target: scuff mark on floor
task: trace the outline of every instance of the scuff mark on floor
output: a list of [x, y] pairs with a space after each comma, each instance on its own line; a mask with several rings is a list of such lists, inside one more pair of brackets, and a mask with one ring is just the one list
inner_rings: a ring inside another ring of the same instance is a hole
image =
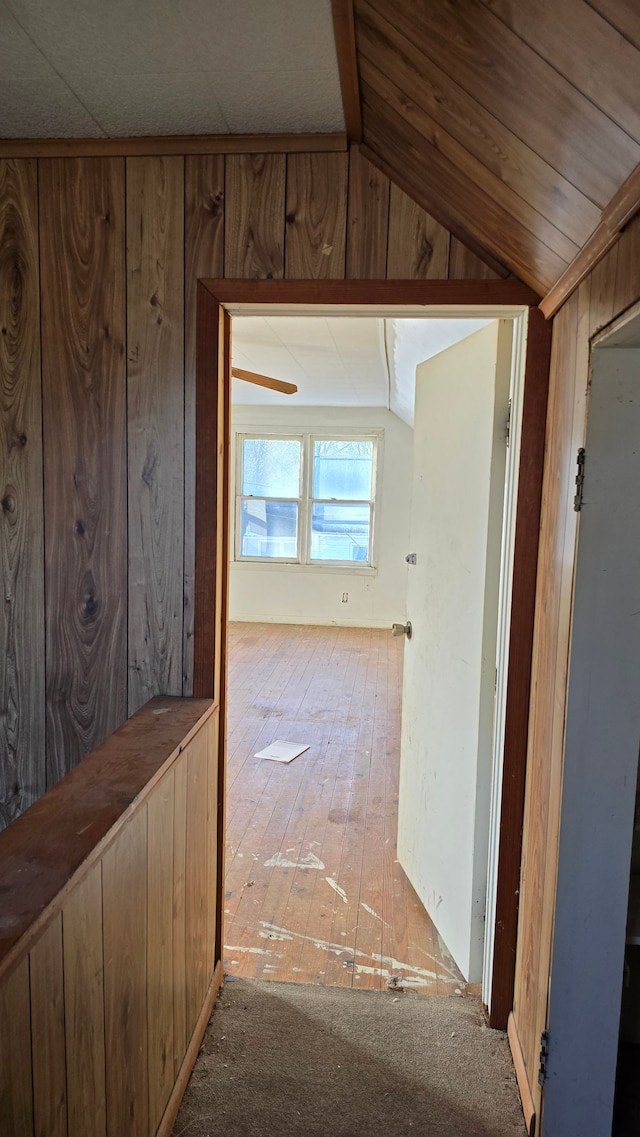
[[360, 906], [367, 912], [376, 919], [380, 921], [384, 926], [389, 927], [386, 921], [372, 908], [364, 902], [360, 902]]
[[267, 956], [272, 956], [276, 958], [283, 958], [283, 953], [275, 952], [260, 947], [248, 946], [225, 945], [224, 950], [226, 952], [237, 952], [244, 953]]
[[297, 868], [307, 868], [319, 870], [324, 870], [326, 865], [311, 851], [299, 860], [290, 860], [285, 853], [278, 852], [264, 862], [264, 867]]
[[328, 877], [324, 879], [330, 886], [342, 899], [345, 904], [349, 903], [348, 902], [348, 898], [345, 892], [336, 882], [332, 877]]

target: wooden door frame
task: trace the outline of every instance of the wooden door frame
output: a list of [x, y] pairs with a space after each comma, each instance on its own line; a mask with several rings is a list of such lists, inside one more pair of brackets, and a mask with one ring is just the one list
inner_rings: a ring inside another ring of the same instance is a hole
[[412, 309], [475, 309], [528, 308], [528, 328], [514, 556], [501, 818], [501, 837], [498, 864], [491, 1026], [504, 1030], [513, 1002], [520, 870], [538, 544], [552, 325], [540, 313], [537, 294], [517, 280], [459, 281], [300, 281], [199, 279], [197, 283], [195, 553], [194, 620], [194, 696], [212, 698], [220, 709], [217, 878], [216, 962], [223, 957], [224, 836], [226, 769], [225, 736], [227, 627], [230, 447], [230, 313], [237, 306], [274, 306], [274, 310], [336, 306], [358, 309]]

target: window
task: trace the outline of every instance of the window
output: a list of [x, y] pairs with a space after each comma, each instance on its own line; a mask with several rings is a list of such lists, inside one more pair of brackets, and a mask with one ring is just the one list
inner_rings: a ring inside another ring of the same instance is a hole
[[262, 436], [243, 434], [237, 437], [236, 559], [277, 561], [307, 564], [372, 565], [377, 439], [373, 436], [342, 438], [309, 435], [291, 436]]

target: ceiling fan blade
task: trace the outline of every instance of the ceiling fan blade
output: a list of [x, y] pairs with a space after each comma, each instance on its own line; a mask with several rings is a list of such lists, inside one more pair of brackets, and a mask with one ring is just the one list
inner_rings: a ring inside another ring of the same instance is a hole
[[233, 377], [267, 388], [289, 395], [296, 393], [298, 389], [295, 384], [266, 376], [261, 374], [248, 371], [233, 367], [232, 372]]

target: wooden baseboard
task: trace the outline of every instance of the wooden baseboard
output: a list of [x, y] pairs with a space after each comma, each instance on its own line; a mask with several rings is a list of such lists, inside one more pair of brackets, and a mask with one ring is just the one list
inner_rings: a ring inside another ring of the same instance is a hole
[[527, 1131], [530, 1137], [535, 1137], [536, 1127], [536, 1114], [521, 1046], [513, 1013], [511, 1012], [508, 1019], [507, 1032], [519, 1090]]
[[216, 965], [203, 1005], [164, 1113], [155, 1137], [170, 1137], [179, 1108], [199, 1051], [203, 1036], [219, 991], [223, 982], [223, 965], [221, 959]]

